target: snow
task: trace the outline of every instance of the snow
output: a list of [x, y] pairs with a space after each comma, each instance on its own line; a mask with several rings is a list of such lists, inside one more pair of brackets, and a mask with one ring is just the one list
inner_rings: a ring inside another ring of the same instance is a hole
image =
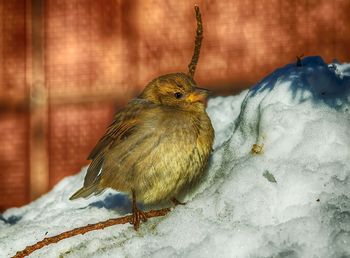
[[[130, 225], [119, 225], [77, 236], [46, 247], [33, 253], [31, 257], [211, 257], [343, 257], [350, 257], [350, 71], [350, 64], [335, 63], [328, 65], [319, 57], [306, 57], [301, 68], [292, 63], [277, 70], [250, 89], [236, 96], [214, 98], [209, 101], [208, 109], [216, 134], [213, 154], [206, 174], [198, 185], [184, 196], [186, 206], [178, 206], [165, 217], [149, 219], [136, 233]], [[69, 202], [68, 197], [81, 186], [86, 169], [85, 167], [79, 174], [62, 180], [52, 191], [26, 206], [7, 210], [0, 217], [0, 257], [9, 257], [25, 247], [43, 239], [77, 227], [124, 215], [130, 211], [130, 201], [122, 194], [109, 189], [101, 196]], [[251, 150], [254, 143], [262, 147], [260, 153], [253, 154]]]

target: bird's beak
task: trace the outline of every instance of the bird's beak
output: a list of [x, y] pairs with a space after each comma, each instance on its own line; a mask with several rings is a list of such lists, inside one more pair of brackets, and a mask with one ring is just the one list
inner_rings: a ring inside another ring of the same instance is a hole
[[208, 90], [203, 88], [195, 87], [195, 90], [188, 95], [187, 100], [192, 103], [197, 102], [203, 102], [201, 103], [206, 104], [207, 97], [211, 94], [211, 91]]

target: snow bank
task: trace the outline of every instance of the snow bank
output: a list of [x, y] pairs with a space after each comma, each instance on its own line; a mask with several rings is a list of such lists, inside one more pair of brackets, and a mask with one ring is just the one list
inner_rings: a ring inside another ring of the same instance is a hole
[[[208, 111], [216, 132], [214, 151], [207, 174], [197, 186], [184, 197], [188, 205], [176, 207], [169, 215], [142, 224], [138, 233], [129, 225], [119, 225], [62, 241], [33, 253], [31, 257], [214, 257], [325, 257], [350, 257], [350, 72], [350, 64], [333, 64], [327, 66], [320, 57], [304, 58], [302, 67], [291, 64], [275, 71], [249, 90], [235, 96], [214, 98], [209, 102]], [[99, 197], [93, 197], [87, 200], [69, 201], [69, 196], [81, 186], [86, 168], [78, 175], [64, 179], [52, 191], [36, 201], [24, 207], [7, 210], [0, 218], [0, 257], [9, 257], [19, 250], [44, 238], [73, 228], [123, 215], [130, 210], [130, 202], [121, 194], [110, 190]], [[253, 144], [262, 146], [260, 153], [254, 155], [251, 151]]]

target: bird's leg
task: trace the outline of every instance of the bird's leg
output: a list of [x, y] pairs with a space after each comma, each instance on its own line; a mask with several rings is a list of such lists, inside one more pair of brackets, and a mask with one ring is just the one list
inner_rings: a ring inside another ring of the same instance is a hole
[[131, 221], [129, 222], [132, 224], [133, 224], [135, 230], [138, 230], [140, 224], [140, 220], [144, 221], [143, 222], [147, 221], [147, 217], [144, 212], [137, 207], [136, 199], [136, 195], [134, 190], [132, 190], [132, 214], [133, 216]]
[[174, 204], [175, 206], [180, 205], [185, 205], [186, 203], [178, 201], [175, 197], [172, 197], [171, 200]]

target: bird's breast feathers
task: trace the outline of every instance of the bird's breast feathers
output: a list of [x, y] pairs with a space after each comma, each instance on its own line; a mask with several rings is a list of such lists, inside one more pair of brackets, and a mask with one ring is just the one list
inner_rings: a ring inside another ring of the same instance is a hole
[[203, 170], [206, 164], [211, 151], [214, 134], [209, 118], [205, 112], [196, 114], [177, 110], [156, 109], [152, 112], [147, 112], [142, 115], [142, 119], [134, 132], [126, 139], [115, 146], [105, 154], [105, 160], [102, 169], [101, 186], [106, 187], [111, 187], [123, 191], [129, 191], [132, 187], [138, 194], [138, 199], [146, 203], [158, 201], [162, 199], [169, 198], [174, 195], [186, 184], [194, 180]]

